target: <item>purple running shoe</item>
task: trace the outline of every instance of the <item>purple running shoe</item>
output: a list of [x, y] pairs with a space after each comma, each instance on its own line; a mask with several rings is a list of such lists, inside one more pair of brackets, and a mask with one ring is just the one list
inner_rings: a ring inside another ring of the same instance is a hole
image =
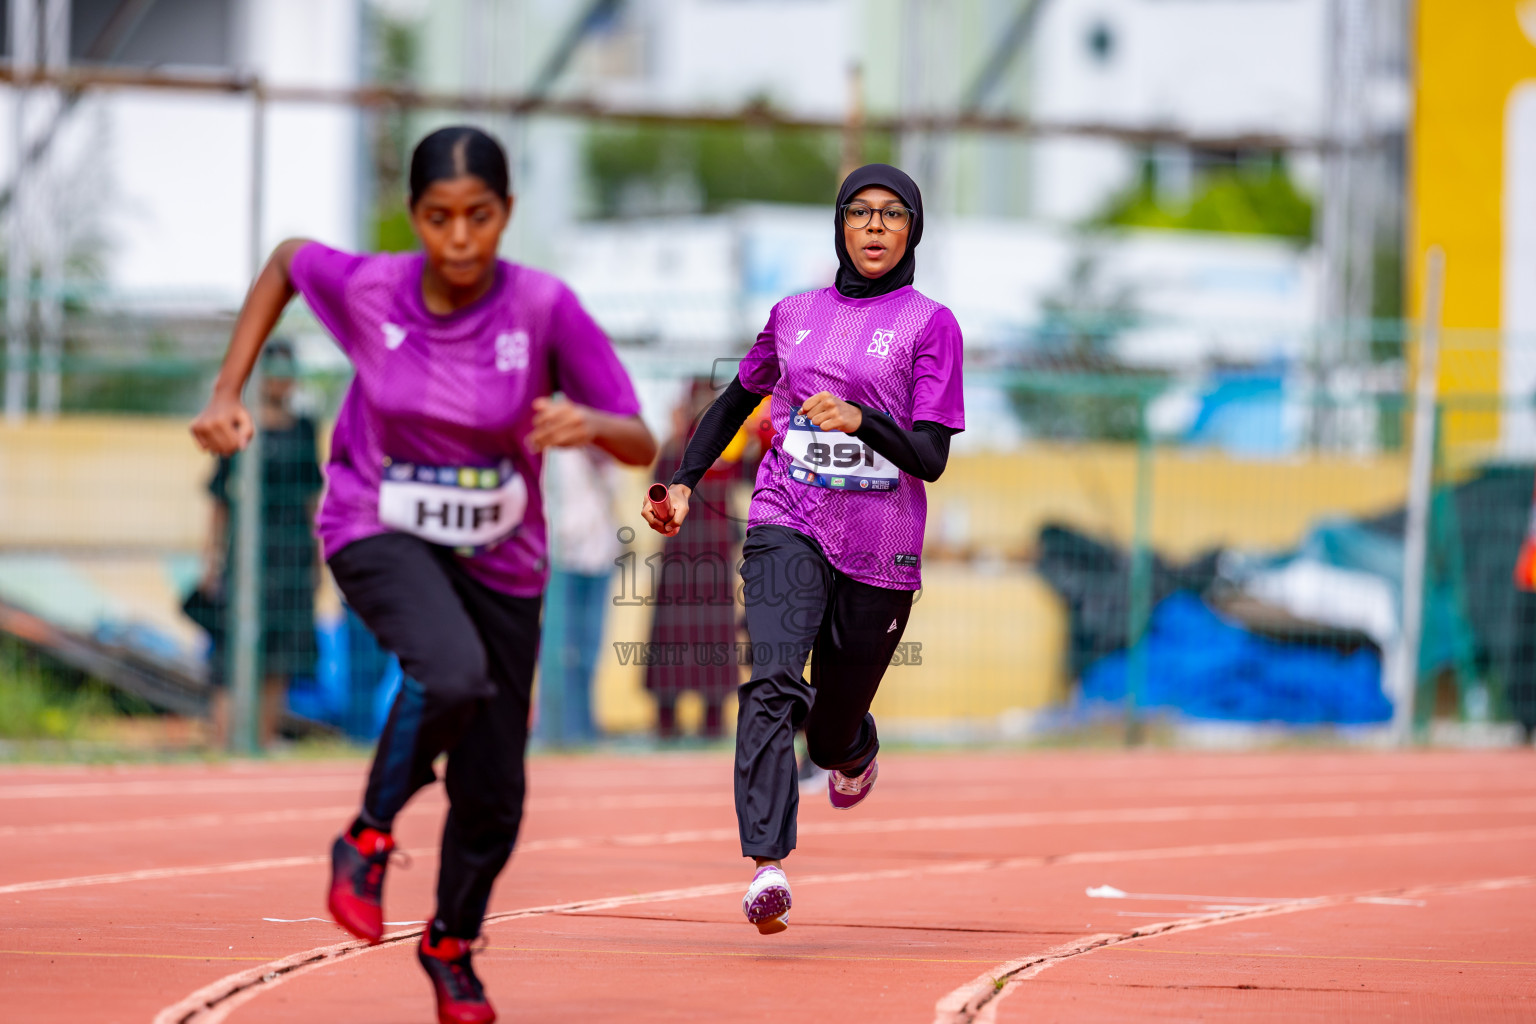
[[749, 922], [755, 925], [762, 934], [775, 934], [787, 929], [787, 917], [792, 904], [792, 897], [788, 881], [782, 869], [773, 865], [766, 865], [758, 869], [743, 899], [743, 910]]
[[849, 777], [839, 770], [830, 771], [828, 779], [828, 794], [831, 805], [838, 809], [850, 809], [866, 798], [878, 777], [878, 762], [873, 759], [862, 773], [854, 777]]

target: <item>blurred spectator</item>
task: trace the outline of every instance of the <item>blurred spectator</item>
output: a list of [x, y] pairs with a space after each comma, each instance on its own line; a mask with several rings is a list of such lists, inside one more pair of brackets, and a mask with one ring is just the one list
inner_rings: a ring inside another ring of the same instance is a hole
[[[313, 674], [317, 655], [314, 607], [318, 560], [313, 530], [314, 510], [324, 481], [318, 464], [315, 422], [291, 409], [297, 368], [291, 343], [274, 338], [263, 350], [260, 406], [255, 418], [261, 433], [262, 476], [261, 509], [262, 671], [258, 740], [264, 748], [275, 738], [290, 676]], [[222, 746], [228, 739], [227, 648], [226, 609], [232, 594], [230, 576], [234, 538], [230, 483], [237, 478], [239, 454], [221, 459], [207, 488], [213, 500], [203, 576], [187, 610], [211, 635], [210, 678], [216, 688], [211, 711], [215, 742]]]
[[[665, 741], [678, 737], [676, 706], [681, 693], [698, 692], [704, 701], [703, 737], [714, 740], [723, 734], [722, 704], [741, 682], [735, 646], [739, 619], [735, 599], [735, 551], [741, 536], [729, 509], [731, 487], [756, 460], [750, 457], [749, 442], [755, 440], [757, 423], [751, 419], [700, 482], [690, 502], [689, 528], [665, 540], [659, 560], [652, 558], [655, 605], [651, 639], [657, 654], [647, 668], [645, 686], [657, 703], [657, 735]], [[694, 424], [716, 397], [705, 380], [696, 380], [673, 412], [672, 434], [659, 456], [655, 480], [668, 481], [680, 463]]]
[[1526, 621], [1518, 623], [1514, 631], [1516, 646], [1509, 660], [1506, 682], [1510, 704], [1517, 720], [1523, 728], [1526, 743], [1536, 742], [1536, 499], [1533, 499], [1526, 536], [1516, 562], [1515, 583], [1522, 592], [1515, 604], [1516, 616]]
[[620, 475], [614, 459], [600, 449], [590, 446], [579, 449], [551, 449], [545, 452], [544, 478], [551, 544], [551, 577], [544, 597], [536, 736], [548, 744], [561, 745], [591, 743], [600, 736], [592, 713], [591, 690], [615, 561], [620, 552], [613, 509]]

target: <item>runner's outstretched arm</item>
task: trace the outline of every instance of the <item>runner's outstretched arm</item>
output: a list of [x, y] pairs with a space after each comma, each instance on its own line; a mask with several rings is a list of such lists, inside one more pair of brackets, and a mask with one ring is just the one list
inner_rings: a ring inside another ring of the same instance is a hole
[[563, 399], [538, 398], [531, 403], [534, 413], [533, 428], [527, 439], [529, 447], [538, 452], [551, 447], [583, 447], [590, 444], [600, 447], [621, 462], [630, 465], [648, 465], [655, 459], [657, 450], [654, 438], [639, 416], [621, 416], [603, 412]]
[[652, 528], [666, 536], [675, 536], [688, 514], [690, 498], [694, 487], [724, 451], [732, 439], [761, 401], [763, 397], [746, 389], [738, 376], [704, 413], [687, 446], [681, 463], [672, 480], [668, 490], [673, 509], [672, 517], [665, 521], [659, 519], [647, 501], [642, 508], [642, 516]]
[[704, 413], [687, 446], [679, 468], [674, 474], [671, 483], [684, 485], [691, 491], [723, 452], [748, 418], [762, 400], [762, 396], [749, 391], [737, 377]]
[[254, 422], [241, 400], [241, 393], [263, 345], [296, 292], [289, 272], [294, 255], [308, 240], [290, 238], [277, 246], [253, 284], [237, 317], [227, 351], [214, 385], [212, 396], [191, 426], [192, 435], [204, 450], [219, 455], [228, 455], [246, 447], [254, 433]]

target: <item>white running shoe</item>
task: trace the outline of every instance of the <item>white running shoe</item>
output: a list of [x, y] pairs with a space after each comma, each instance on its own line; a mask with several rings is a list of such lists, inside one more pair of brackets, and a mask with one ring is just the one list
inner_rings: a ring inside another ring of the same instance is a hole
[[839, 770], [830, 771], [828, 778], [828, 794], [831, 805], [837, 809], [850, 809], [866, 798], [871, 790], [878, 776], [878, 762], [872, 760], [863, 772], [855, 777], [849, 777]]
[[762, 934], [775, 934], [787, 929], [787, 917], [792, 904], [792, 896], [787, 878], [781, 868], [773, 865], [765, 865], [757, 870], [742, 902], [744, 912], [749, 922], [755, 925]]

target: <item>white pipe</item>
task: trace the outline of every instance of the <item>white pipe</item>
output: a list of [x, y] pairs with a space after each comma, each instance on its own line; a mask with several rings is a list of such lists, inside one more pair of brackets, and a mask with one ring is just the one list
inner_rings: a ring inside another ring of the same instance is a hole
[[[63, 188], [60, 173], [62, 162], [56, 144], [40, 166], [36, 180], [38, 209], [47, 218], [46, 229], [38, 234], [40, 275], [40, 287], [37, 299], [39, 352], [37, 406], [39, 416], [49, 418], [56, 416], [60, 409], [62, 385], [61, 372], [64, 325], [64, 267], [67, 244]], [[64, 71], [68, 67], [71, 0], [44, 0], [42, 64], [50, 72]], [[45, 123], [54, 122], [62, 115], [63, 97], [58, 88], [40, 90]]]
[[1428, 535], [1432, 496], [1436, 439], [1440, 336], [1443, 307], [1445, 259], [1440, 246], [1433, 246], [1427, 255], [1426, 300], [1419, 355], [1405, 531], [1401, 634], [1393, 691], [1394, 735], [1400, 744], [1411, 738], [1423, 626], [1424, 593]]
[[37, 50], [36, 0], [11, 0], [9, 25], [15, 79], [12, 89], [12, 148], [15, 165], [15, 179], [7, 235], [6, 328], [7, 368], [5, 384], [5, 416], [8, 421], [17, 422], [24, 418], [27, 408], [29, 340], [28, 336], [31, 258], [28, 243], [28, 222], [32, 208], [30, 182], [23, 156], [27, 147], [27, 124], [29, 89], [25, 80], [36, 71]]

